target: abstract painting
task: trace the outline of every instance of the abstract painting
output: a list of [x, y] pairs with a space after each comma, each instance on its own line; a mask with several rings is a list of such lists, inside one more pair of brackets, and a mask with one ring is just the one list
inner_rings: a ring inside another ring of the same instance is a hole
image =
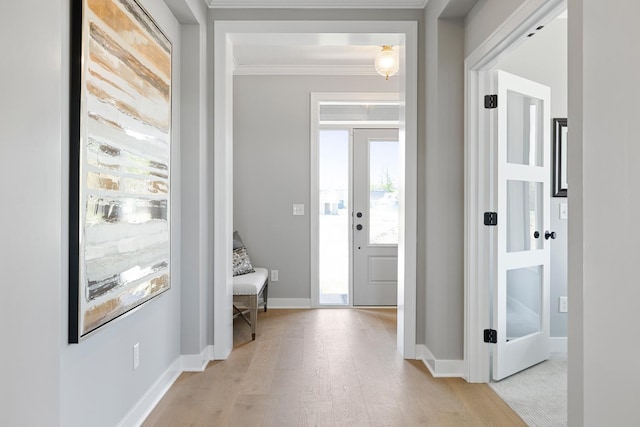
[[131, 311], [170, 288], [170, 170], [171, 148], [171, 74], [172, 48], [170, 42], [146, 11], [134, 0], [72, 0], [70, 134], [70, 230], [69, 343], [76, 343], [106, 324]]

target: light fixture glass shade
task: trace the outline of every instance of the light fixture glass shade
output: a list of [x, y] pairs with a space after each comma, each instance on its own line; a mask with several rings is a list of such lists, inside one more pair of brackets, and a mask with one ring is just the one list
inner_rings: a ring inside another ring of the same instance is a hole
[[385, 45], [375, 58], [375, 68], [378, 73], [383, 76], [388, 80], [390, 76], [395, 75], [399, 70], [399, 60], [397, 55], [392, 46]]

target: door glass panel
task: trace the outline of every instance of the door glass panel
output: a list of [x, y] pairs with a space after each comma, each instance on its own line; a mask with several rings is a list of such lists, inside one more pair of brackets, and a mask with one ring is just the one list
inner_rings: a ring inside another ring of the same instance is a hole
[[[507, 252], [513, 252], [542, 249], [543, 215], [543, 183], [539, 182], [515, 181], [509, 180], [507, 183]], [[539, 233], [537, 239], [535, 232]]]
[[369, 186], [370, 190], [369, 201], [370, 206], [369, 219], [369, 244], [373, 245], [398, 244], [398, 220], [399, 216], [398, 199], [399, 171], [399, 141], [381, 141], [369, 140]]
[[543, 101], [514, 91], [508, 91], [507, 116], [507, 161], [511, 163], [534, 166], [543, 166]]
[[321, 130], [319, 141], [319, 300], [319, 304], [338, 305], [344, 305], [349, 304], [349, 242], [350, 234], [348, 208], [349, 194], [349, 130]]
[[523, 337], [541, 331], [542, 295], [543, 273], [543, 267], [540, 265], [537, 266], [507, 270], [507, 341]]

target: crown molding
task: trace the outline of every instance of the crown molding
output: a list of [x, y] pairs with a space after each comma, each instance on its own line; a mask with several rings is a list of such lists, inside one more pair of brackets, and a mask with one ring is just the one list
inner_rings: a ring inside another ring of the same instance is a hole
[[311, 66], [299, 65], [289, 65], [285, 66], [281, 65], [276, 66], [264, 65], [237, 65], [234, 70], [234, 75], [245, 76], [270, 75], [294, 75], [317, 76], [331, 75], [336, 76], [351, 76], [378, 75], [373, 66], [374, 65], [327, 66], [315, 65]]
[[398, 0], [393, 2], [385, 1], [374, 2], [370, 1], [340, 0], [307, 0], [305, 1], [295, 0], [212, 0], [204, 0], [209, 8], [214, 8], [227, 9], [231, 8], [242, 9], [270, 9], [274, 8], [281, 9], [425, 9], [428, 0]]

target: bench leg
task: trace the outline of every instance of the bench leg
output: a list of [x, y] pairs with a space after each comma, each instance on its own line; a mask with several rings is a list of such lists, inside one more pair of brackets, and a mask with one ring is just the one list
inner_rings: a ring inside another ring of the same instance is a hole
[[252, 340], [255, 340], [256, 325], [257, 321], [258, 301], [258, 295], [252, 295], [250, 298], [250, 308], [249, 306], [250, 314], [251, 329], [252, 335]]
[[267, 312], [267, 307], [268, 291], [268, 287], [269, 283], [268, 279], [267, 279], [263, 292], [264, 308], [264, 312]]

